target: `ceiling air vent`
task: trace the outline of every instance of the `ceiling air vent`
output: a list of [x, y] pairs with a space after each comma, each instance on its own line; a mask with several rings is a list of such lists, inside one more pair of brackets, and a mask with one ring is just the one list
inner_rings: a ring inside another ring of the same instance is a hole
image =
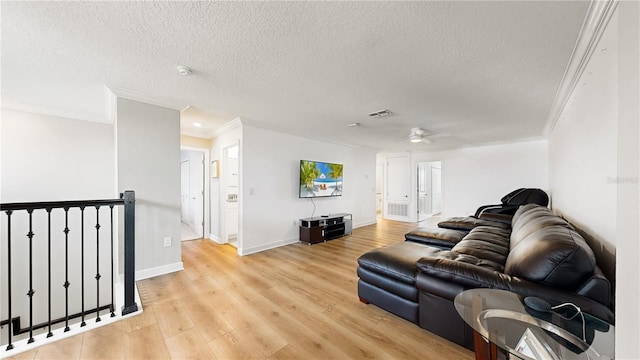
[[384, 109], [374, 112], [368, 114], [368, 116], [373, 117], [382, 117], [387, 116], [392, 114], [389, 110], [385, 109]]

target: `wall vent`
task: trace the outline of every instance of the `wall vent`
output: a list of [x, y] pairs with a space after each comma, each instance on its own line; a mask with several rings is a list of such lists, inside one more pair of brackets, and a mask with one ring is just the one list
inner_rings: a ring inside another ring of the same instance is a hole
[[387, 206], [387, 215], [399, 216], [406, 217], [408, 216], [408, 204], [398, 203], [388, 203]]
[[392, 114], [389, 110], [385, 109], [384, 109], [374, 112], [368, 114], [369, 117], [382, 117], [387, 116]]

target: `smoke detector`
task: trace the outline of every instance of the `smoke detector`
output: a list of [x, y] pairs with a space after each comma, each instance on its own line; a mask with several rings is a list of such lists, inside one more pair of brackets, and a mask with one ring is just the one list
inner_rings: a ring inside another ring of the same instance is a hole
[[176, 67], [180, 75], [184, 76], [188, 76], [192, 75], [193, 71], [193, 70], [188, 67], [181, 65]]

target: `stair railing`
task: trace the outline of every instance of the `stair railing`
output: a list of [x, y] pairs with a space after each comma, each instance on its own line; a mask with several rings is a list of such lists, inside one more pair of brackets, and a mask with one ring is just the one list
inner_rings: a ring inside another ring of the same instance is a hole
[[[124, 233], [124, 276], [123, 283], [124, 287], [121, 314], [123, 316], [138, 311], [138, 306], [134, 299], [135, 291], [135, 191], [126, 191], [117, 199], [47, 202], [13, 203], [0, 204], [0, 211], [6, 215], [6, 254], [1, 261], [6, 263], [7, 277], [6, 292], [7, 316], [0, 324], [8, 327], [6, 352], [13, 349], [14, 336], [21, 333], [29, 333], [28, 343], [34, 342], [34, 330], [48, 328], [47, 338], [53, 336], [52, 325], [65, 322], [64, 332], [70, 331], [69, 320], [81, 317], [81, 327], [86, 326], [85, 315], [95, 312], [95, 322], [101, 322], [100, 312], [109, 309], [110, 317], [115, 317], [114, 285], [117, 275], [114, 258], [114, 207], [123, 205]], [[34, 247], [41, 251], [42, 241], [34, 244], [34, 213], [45, 210], [47, 221], [46, 247], [47, 251], [47, 321], [34, 324], [34, 295], [45, 290], [34, 288], [34, 277], [42, 274], [34, 270]], [[79, 209], [80, 213], [81, 280], [80, 281], [81, 311], [70, 315], [69, 304], [69, 239], [69, 209]], [[28, 240], [28, 302], [29, 324], [26, 328], [22, 328], [19, 317], [14, 317], [12, 306], [14, 301], [21, 301], [12, 292], [12, 281], [16, 260], [22, 264], [26, 259], [12, 259], [12, 243]], [[95, 211], [95, 264], [90, 263], [90, 267], [95, 265], [95, 297], [96, 305], [94, 309], [85, 310], [85, 213]], [[100, 222], [100, 208], [109, 208], [110, 220], [109, 244], [110, 254], [110, 283], [111, 303], [100, 305], [100, 283], [103, 277], [100, 270], [100, 262], [103, 258], [100, 254], [101, 229], [103, 226]], [[52, 319], [52, 247], [63, 245], [64, 249], [64, 316]], [[64, 211], [63, 244], [52, 243], [52, 212]], [[28, 219], [28, 231], [25, 238], [12, 233], [12, 216], [25, 211]]]

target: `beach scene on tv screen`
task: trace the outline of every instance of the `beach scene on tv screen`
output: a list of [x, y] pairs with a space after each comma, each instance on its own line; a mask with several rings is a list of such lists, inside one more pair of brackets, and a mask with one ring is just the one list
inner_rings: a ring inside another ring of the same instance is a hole
[[300, 164], [300, 197], [313, 197], [342, 196], [342, 180], [343, 164], [336, 164], [303, 160]]

